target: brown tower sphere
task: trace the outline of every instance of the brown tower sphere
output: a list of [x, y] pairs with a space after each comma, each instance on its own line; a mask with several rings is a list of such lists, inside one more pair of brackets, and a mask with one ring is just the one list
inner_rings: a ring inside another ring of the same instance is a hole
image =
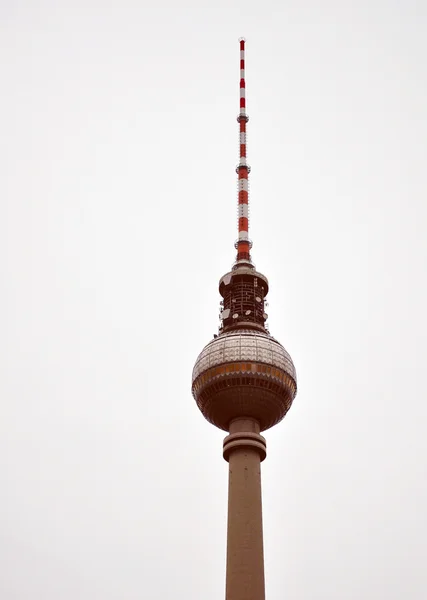
[[[223, 285], [224, 277], [220, 283], [220, 291], [230, 296], [233, 313], [222, 322], [230, 321], [229, 325], [223, 325], [219, 336], [215, 337], [202, 351], [196, 361], [193, 372], [192, 391], [199, 408], [206, 419], [223, 430], [228, 431], [230, 422], [235, 418], [243, 416], [253, 418], [259, 422], [261, 431], [268, 429], [283, 419], [291, 405], [296, 393], [296, 372], [290, 356], [279, 342], [265, 330], [263, 321], [266, 316], [263, 309], [265, 295], [258, 285], [266, 281], [262, 275], [246, 268], [244, 277], [241, 273], [242, 269], [236, 269], [230, 276], [228, 287]], [[242, 276], [247, 284], [243, 287]], [[227, 308], [221, 313], [228, 315]]]
[[250, 170], [246, 160], [246, 129], [247, 121], [245, 91], [245, 41], [240, 40], [240, 112], [238, 116], [239, 128], [240, 160], [236, 170], [238, 175], [238, 238], [236, 242], [237, 258], [231, 271], [222, 277], [219, 283], [219, 291], [222, 296], [219, 333], [205, 347], [199, 355], [194, 366], [192, 380], [192, 393], [201, 412], [208, 421], [229, 433], [223, 444], [223, 455], [229, 464], [229, 479], [227, 548], [226, 600], [265, 600], [261, 487], [261, 462], [266, 458], [266, 441], [260, 434], [283, 419], [292, 404], [297, 389], [295, 368], [290, 356], [279, 342], [269, 334], [266, 324], [265, 300], [269, 287], [267, 278], [255, 270], [250, 253], [252, 245], [248, 236], [248, 177]]

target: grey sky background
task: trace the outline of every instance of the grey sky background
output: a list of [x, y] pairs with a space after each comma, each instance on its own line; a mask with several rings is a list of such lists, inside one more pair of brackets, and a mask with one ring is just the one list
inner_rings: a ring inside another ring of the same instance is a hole
[[1, 270], [0, 353], [0, 597], [4, 600], [122, 600], [167, 598], [217, 600], [224, 597], [227, 484], [227, 465], [222, 458], [222, 432], [209, 425], [198, 412], [190, 392], [191, 372], [197, 355], [218, 329], [218, 280], [233, 264], [236, 233], [236, 187], [239, 35], [247, 38], [248, 155], [251, 166], [251, 233], [255, 265], [271, 279], [269, 331], [289, 350], [297, 367], [299, 392], [286, 421], [266, 433], [269, 454], [262, 466], [267, 599], [322, 600], [424, 600], [427, 596], [426, 551], [427, 382], [426, 95], [426, 2], [226, 2], [57, 2], [4, 2], [0, 4], [1, 94], [0, 266]]

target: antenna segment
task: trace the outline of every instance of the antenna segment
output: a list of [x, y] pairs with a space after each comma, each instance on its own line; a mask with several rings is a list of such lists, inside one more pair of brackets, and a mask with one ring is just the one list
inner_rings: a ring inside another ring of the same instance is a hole
[[248, 175], [251, 168], [247, 165], [246, 152], [246, 125], [249, 119], [246, 113], [246, 96], [245, 92], [246, 88], [245, 79], [245, 41], [242, 37], [239, 41], [240, 47], [240, 111], [237, 120], [239, 124], [239, 133], [240, 155], [239, 163], [236, 169], [238, 176], [238, 239], [235, 245], [237, 252], [236, 265], [244, 263], [251, 263], [250, 251], [252, 244], [248, 236], [249, 221], [248, 208]]

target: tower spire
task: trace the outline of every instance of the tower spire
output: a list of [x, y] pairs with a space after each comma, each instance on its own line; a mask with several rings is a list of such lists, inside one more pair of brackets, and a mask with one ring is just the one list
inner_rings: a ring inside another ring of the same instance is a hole
[[237, 120], [239, 124], [239, 142], [240, 152], [239, 163], [236, 169], [238, 176], [238, 238], [235, 245], [237, 250], [236, 266], [246, 263], [251, 264], [250, 250], [252, 245], [249, 239], [248, 232], [249, 226], [248, 203], [248, 176], [251, 168], [247, 165], [246, 140], [246, 125], [249, 119], [246, 113], [246, 92], [245, 69], [245, 39], [240, 37], [240, 111]]

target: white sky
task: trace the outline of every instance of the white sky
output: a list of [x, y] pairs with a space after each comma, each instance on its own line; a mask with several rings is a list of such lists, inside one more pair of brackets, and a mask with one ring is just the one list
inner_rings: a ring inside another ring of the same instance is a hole
[[190, 392], [191, 370], [198, 353], [216, 331], [219, 303], [218, 280], [233, 264], [236, 233], [236, 189], [239, 35], [247, 38], [248, 150], [251, 167], [251, 233], [255, 264], [271, 280], [269, 329], [291, 353], [299, 376], [299, 392], [286, 421], [266, 434], [269, 454], [262, 466], [267, 600], [424, 600], [427, 596], [426, 550], [427, 384], [426, 93], [427, 5], [420, 1], [304, 2], [198, 2], [2, 1], [0, 6], [1, 84], [0, 278], [0, 479], [0, 597], [4, 600], [83, 600], [190, 599], [217, 600], [224, 597], [226, 524], [227, 465], [222, 458], [222, 432], [209, 425], [198, 412]]

